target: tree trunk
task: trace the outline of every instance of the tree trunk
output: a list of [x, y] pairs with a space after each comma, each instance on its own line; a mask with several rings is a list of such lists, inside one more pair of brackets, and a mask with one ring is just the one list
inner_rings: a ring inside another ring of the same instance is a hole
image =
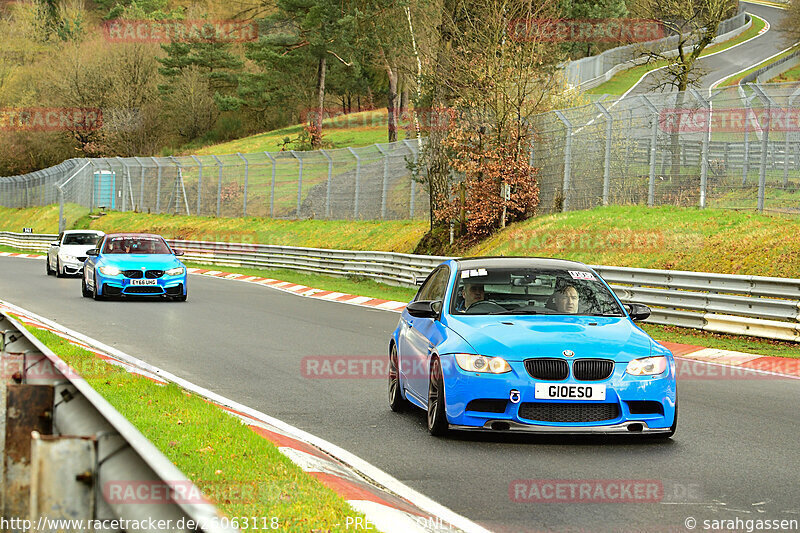
[[313, 148], [317, 149], [321, 147], [322, 142], [322, 128], [324, 108], [325, 87], [326, 67], [326, 57], [322, 56], [319, 60], [318, 68], [317, 91], [317, 112], [314, 121], [313, 131], [311, 142]]
[[[679, 180], [681, 171], [680, 144], [680, 122], [670, 135], [671, 166], [670, 173], [670, 181], [674, 182]], [[685, 101], [685, 91], [687, 87], [685, 80], [681, 80], [677, 87], [679, 92], [676, 98], [675, 108], [679, 117]]]
[[388, 123], [388, 141], [393, 142], [397, 141], [397, 89], [398, 77], [396, 69], [386, 62], [385, 66], [387, 73], [389, 85], [387, 101]]
[[400, 113], [404, 114], [408, 113], [410, 93], [409, 90], [408, 83], [404, 82], [402, 87], [401, 96]]

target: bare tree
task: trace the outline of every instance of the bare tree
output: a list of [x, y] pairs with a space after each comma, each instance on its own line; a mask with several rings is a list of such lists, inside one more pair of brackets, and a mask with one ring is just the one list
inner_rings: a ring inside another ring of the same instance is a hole
[[[638, 14], [659, 21], [670, 34], [677, 35], [677, 45], [673, 53], [667, 50], [645, 50], [643, 53], [649, 64], [666, 62], [667, 66], [662, 69], [656, 89], [672, 89], [678, 91], [674, 108], [679, 109], [684, 105], [686, 90], [698, 84], [705, 72], [697, 66], [697, 62], [703, 52], [716, 36], [719, 23], [735, 14], [738, 8], [738, 0], [639, 0], [637, 7]], [[679, 129], [671, 133], [671, 179], [678, 178], [681, 172]]]

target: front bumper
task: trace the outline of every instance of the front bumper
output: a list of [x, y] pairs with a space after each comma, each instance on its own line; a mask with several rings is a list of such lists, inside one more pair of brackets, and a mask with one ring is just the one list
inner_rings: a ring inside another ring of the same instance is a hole
[[61, 260], [61, 265], [64, 273], [68, 275], [75, 275], [82, 274], [84, 266], [84, 262], [69, 262]]
[[[498, 375], [469, 373], [460, 369], [451, 355], [442, 358], [445, 387], [446, 414], [450, 425], [455, 429], [545, 433], [663, 433], [669, 431], [675, 419], [676, 389], [674, 360], [670, 357], [668, 370], [657, 376], [633, 376], [625, 373], [626, 363], [616, 363], [610, 377], [601, 381], [578, 381], [570, 374], [569, 378], [556, 384], [600, 384], [606, 387], [605, 400], [589, 401], [536, 399], [535, 384], [551, 382], [535, 380], [528, 374], [522, 362], [510, 362], [513, 371]], [[609, 416], [567, 422], [573, 411], [583, 406], [602, 406]], [[568, 416], [557, 421], [541, 420], [520, 416], [523, 412], [527, 415], [540, 412], [539, 407], [559, 413], [563, 410]], [[487, 400], [494, 408], [487, 410], [474, 410], [474, 406], [481, 404], [480, 400]], [[510, 400], [512, 390], [519, 391], [519, 401], [515, 403]], [[468, 404], [478, 399], [468, 410]]]
[[130, 282], [134, 280], [120, 276], [109, 277], [103, 276], [98, 273], [96, 282], [101, 288], [101, 294], [105, 296], [184, 296], [187, 292], [186, 275], [176, 276], [164, 276], [155, 280], [157, 284], [151, 285], [134, 285]]

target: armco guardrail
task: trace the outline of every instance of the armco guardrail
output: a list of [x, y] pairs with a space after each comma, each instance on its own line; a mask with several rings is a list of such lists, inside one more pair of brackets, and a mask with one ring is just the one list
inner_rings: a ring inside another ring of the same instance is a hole
[[[604, 266], [593, 266], [612, 287], [623, 302], [638, 302], [651, 306], [653, 313], [648, 322], [695, 328], [714, 332], [749, 335], [782, 340], [800, 341], [800, 280], [768, 277]], [[169, 240], [171, 245], [184, 251], [186, 261], [213, 265], [264, 268], [281, 268], [341, 276], [357, 275], [400, 286], [414, 286], [417, 278], [426, 276], [436, 265], [449, 258], [388, 252], [340, 250], [254, 244], [181, 240]], [[0, 232], [0, 243], [32, 250], [52, 240], [54, 236]]]
[[[80, 376], [8, 314], [3, 311], [0, 315], [0, 351], [2, 374], [0, 381], [0, 421], [5, 427], [0, 434], [4, 459], [1, 491], [4, 523], [1, 531], [95, 531], [94, 524], [104, 523], [102, 530], [183, 531], [232, 532], [214, 506], [197, 498], [201, 492], [162, 453]], [[70, 525], [58, 525], [57, 520], [74, 520]]]

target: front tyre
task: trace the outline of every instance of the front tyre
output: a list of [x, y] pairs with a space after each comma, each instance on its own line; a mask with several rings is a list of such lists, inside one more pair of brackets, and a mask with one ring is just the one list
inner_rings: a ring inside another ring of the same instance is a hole
[[94, 300], [97, 301], [101, 301], [107, 298], [103, 295], [99, 294], [99, 286], [100, 284], [95, 274], [94, 288], [93, 289], [92, 295]]
[[50, 265], [49, 259], [50, 258], [46, 256], [46, 272], [48, 276], [52, 275], [53, 273], [53, 271]]
[[65, 276], [62, 272], [62, 267], [59, 259], [57, 259], [56, 268], [55, 273], [56, 277], [61, 278]]
[[82, 295], [85, 299], [92, 296], [92, 292], [88, 289], [88, 287], [86, 283], [86, 279], [85, 274], [82, 278], [81, 289]]
[[444, 384], [441, 364], [438, 358], [432, 360], [429, 382], [428, 408], [427, 415], [427, 424], [429, 433], [434, 436], [444, 436], [448, 431], [448, 422], [445, 410], [445, 405]]
[[401, 385], [399, 375], [399, 360], [396, 345], [393, 343], [390, 349], [389, 381], [388, 388], [389, 406], [393, 412], [401, 412], [406, 411], [410, 404], [402, 395]]

